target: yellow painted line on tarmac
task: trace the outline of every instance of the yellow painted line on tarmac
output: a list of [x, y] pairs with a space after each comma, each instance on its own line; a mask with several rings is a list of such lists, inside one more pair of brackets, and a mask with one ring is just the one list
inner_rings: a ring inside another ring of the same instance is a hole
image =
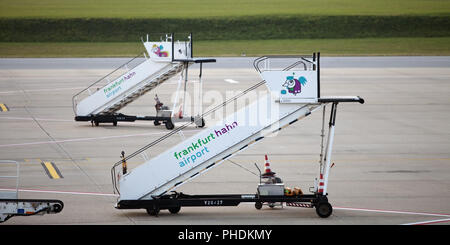
[[5, 104], [1, 103], [0, 104], [0, 111], [9, 111], [9, 109]]
[[59, 170], [53, 162], [41, 162], [41, 164], [44, 168], [44, 169], [49, 177], [49, 178], [54, 179], [58, 179], [63, 178]]

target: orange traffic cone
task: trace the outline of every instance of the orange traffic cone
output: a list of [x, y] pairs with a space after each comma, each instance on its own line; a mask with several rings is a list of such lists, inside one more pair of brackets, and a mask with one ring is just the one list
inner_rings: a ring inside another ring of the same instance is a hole
[[183, 117], [182, 106], [181, 104], [179, 110], [178, 114], [178, 118], [182, 119]]
[[318, 188], [318, 192], [323, 194], [324, 184], [323, 174], [320, 174], [319, 184]]
[[272, 172], [270, 168], [270, 163], [268, 162], [268, 158], [266, 154], [265, 157], [265, 161], [264, 174], [262, 174], [262, 176], [269, 177], [273, 177], [275, 174], [275, 172]]

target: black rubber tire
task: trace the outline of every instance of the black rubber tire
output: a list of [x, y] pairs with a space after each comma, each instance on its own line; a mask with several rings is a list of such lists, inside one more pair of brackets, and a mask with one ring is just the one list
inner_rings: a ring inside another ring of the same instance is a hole
[[201, 124], [197, 127], [203, 128], [205, 126], [205, 122], [203, 118], [202, 117]]
[[260, 202], [255, 202], [255, 208], [259, 210], [262, 208], [263, 204]]
[[154, 122], [154, 126], [158, 126], [161, 125], [161, 122], [155, 120]]
[[118, 122], [117, 124], [117, 121], [114, 121], [113, 124], [113, 126], [117, 126]]
[[332, 213], [333, 210], [331, 204], [327, 202], [321, 202], [316, 205], [316, 212], [320, 218], [325, 218], [329, 217]]
[[147, 208], [146, 210], [148, 214], [152, 216], [156, 216], [158, 215], [160, 211], [159, 208]]
[[174, 129], [174, 124], [170, 121], [166, 121], [168, 122], [165, 122], [166, 129], [170, 130]]
[[55, 204], [54, 206], [53, 204], [53, 212], [58, 213], [62, 211], [63, 207], [59, 204]]
[[181, 210], [181, 206], [177, 206], [179, 207], [173, 207], [168, 209], [170, 213], [175, 214], [176, 214]]
[[98, 121], [94, 121], [95, 126], [99, 126], [99, 122]]

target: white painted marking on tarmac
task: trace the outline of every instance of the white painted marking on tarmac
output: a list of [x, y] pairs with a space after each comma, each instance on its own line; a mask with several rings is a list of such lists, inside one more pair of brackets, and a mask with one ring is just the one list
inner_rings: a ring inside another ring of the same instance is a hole
[[387, 213], [400, 214], [419, 215], [429, 216], [446, 217], [450, 217], [450, 214], [445, 214], [429, 213], [419, 212], [399, 211], [390, 210], [370, 209], [357, 208], [337, 207], [333, 207], [333, 209], [340, 210], [356, 211], [371, 212]]
[[22, 90], [6, 91], [1, 91], [0, 94], [16, 93], [20, 93], [27, 92], [27, 93], [40, 92], [59, 91], [70, 90], [80, 89], [84, 89], [86, 87], [73, 87], [69, 88], [61, 88], [43, 89], [26, 90]]
[[[178, 81], [174, 80], [165, 82], [163, 83], [170, 84], [178, 84]], [[188, 80], [189, 85], [190, 84], [195, 83], [199, 83], [199, 81], [197, 80]], [[184, 84], [184, 80], [183, 79], [182, 84]]]
[[235, 84], [240, 83], [238, 81], [231, 79], [225, 79], [223, 80], [229, 83]]
[[[47, 141], [30, 142], [24, 143], [8, 144], [0, 145], [0, 148], [10, 147], [25, 146], [37, 145], [46, 144], [67, 143], [68, 142], [80, 142], [85, 141], [102, 140], [116, 138], [136, 137], [137, 136], [147, 136], [152, 135], [167, 134], [167, 132], [159, 132], [157, 133], [148, 133], [138, 134], [126, 135], [106, 136], [101, 137], [83, 138], [79, 138], [63, 140]], [[199, 131], [197, 130], [187, 130], [184, 132], [189, 132], [193, 131], [194, 132]]]
[[[450, 217], [450, 214], [429, 213], [425, 212], [420, 212], [400, 211], [389, 210], [373, 209], [358, 208], [338, 207], [333, 207], [333, 209], [338, 210], [356, 211], [369, 212], [387, 213], [396, 214], [420, 215], [425, 216], [446, 217]], [[436, 221], [443, 222], [448, 220], [450, 223], [450, 218], [446, 219], [420, 222], [417, 223], [421, 223], [436, 222], [438, 222]], [[299, 207], [284, 206], [284, 207], [297, 209]], [[244, 203], [247, 204], [254, 204], [252, 203]], [[412, 224], [416, 224], [414, 223], [409, 223]]]
[[[30, 117], [0, 117], [0, 119], [15, 120], [25, 120], [34, 121], [34, 119]], [[74, 122], [74, 120], [60, 119], [52, 119], [36, 118], [37, 121], [47, 121], [64, 122]]]
[[[116, 194], [110, 193], [102, 193], [88, 192], [84, 192], [64, 191], [46, 190], [26, 189], [20, 189], [17, 191], [24, 192], [44, 193], [63, 194], [80, 195], [84, 195], [103, 196], [112, 196], [116, 197], [120, 195]], [[1, 188], [0, 191], [16, 191], [16, 189], [13, 189]]]
[[450, 222], [450, 218], [448, 219], [442, 219], [427, 221], [418, 222], [402, 224], [403, 225], [426, 225], [440, 223]]
[[[421, 215], [450, 217], [450, 214], [443, 214], [429, 213], [419, 212], [397, 211], [387, 210], [373, 209], [351, 208], [337, 207], [333, 207], [334, 209], [341, 210], [372, 212], [391, 213], [398, 214], [402, 214]], [[26, 189], [18, 189], [18, 191], [23, 192], [43, 193], [62, 194], [79, 195], [102, 196], [107, 196], [118, 197], [120, 194], [108, 193], [85, 192], [65, 191], [46, 190]], [[423, 225], [450, 222], [450, 218], [445, 218], [447, 219], [442, 219], [427, 221], [410, 223], [402, 224], [403, 225]], [[16, 191], [16, 189], [4, 188], [0, 188], [0, 191]], [[251, 203], [243, 203], [246, 204], [253, 204]], [[296, 208], [295, 206], [291, 208]], [[285, 206], [288, 207], [290, 206]]]

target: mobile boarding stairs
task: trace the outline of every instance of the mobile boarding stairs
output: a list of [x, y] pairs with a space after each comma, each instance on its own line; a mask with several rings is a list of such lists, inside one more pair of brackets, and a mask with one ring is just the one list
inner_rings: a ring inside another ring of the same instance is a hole
[[[172, 34], [167, 34], [158, 41], [151, 41], [147, 34], [147, 40], [143, 43], [148, 55], [144, 52], [142, 56], [137, 56], [73, 96], [72, 100], [73, 110], [75, 114], [75, 121], [90, 121], [93, 125], [97, 126], [101, 123], [112, 123], [115, 127], [119, 121], [133, 122], [137, 120], [141, 120], [154, 121], [155, 126], [164, 123], [167, 129], [174, 129], [174, 122], [192, 122], [201, 115], [202, 101], [198, 104], [199, 110], [197, 116], [183, 116], [185, 102], [182, 103], [183, 109], [179, 112], [175, 112], [177, 100], [176, 98], [172, 110], [165, 106], [161, 107], [162, 104], [156, 96], [156, 104], [157, 114], [154, 116], [138, 116], [126, 115], [117, 112], [122, 108], [171, 78], [180, 73], [181, 74], [177, 90], [177, 99], [181, 84], [184, 79], [184, 96], [186, 93], [186, 88], [188, 80], [188, 68], [192, 63], [200, 63], [199, 88], [199, 94], [202, 94], [202, 63], [215, 62], [215, 59], [205, 59], [193, 58], [193, 41], [192, 34], [189, 35], [186, 41], [175, 41], [173, 32]], [[204, 120], [195, 120], [198, 127], [204, 127]]]
[[[339, 103], [350, 102], [364, 103], [363, 99], [357, 96], [337, 97], [323, 97], [320, 93], [320, 53], [309, 56], [296, 57], [290, 56], [266, 56], [258, 58], [254, 61], [254, 67], [264, 80], [201, 115], [207, 116], [228, 104], [233, 103], [249, 92], [265, 84], [270, 92], [218, 122], [215, 126], [208, 127], [177, 144], [166, 147], [164, 152], [160, 153], [154, 150], [156, 145], [163, 144], [191, 123], [187, 123], [122, 159], [112, 167], [111, 172], [114, 191], [119, 194], [116, 209], [146, 209], [150, 215], [157, 215], [161, 209], [167, 209], [172, 213], [178, 213], [182, 206], [236, 206], [242, 202], [254, 202], [257, 209], [261, 208], [261, 203], [275, 203], [280, 202], [292, 206], [315, 208], [319, 217], [328, 217], [332, 213], [332, 208], [327, 199], [328, 177], [329, 176], [337, 107]], [[323, 107], [322, 136], [322, 145], [318, 175], [314, 182], [314, 187], [310, 188], [311, 194], [283, 195], [283, 192], [261, 192], [258, 186], [256, 194], [202, 195], [191, 195], [175, 192], [176, 188], [203, 174], [252, 145], [306, 117]], [[331, 109], [326, 147], [323, 147], [324, 138], [325, 106], [331, 103]], [[126, 161], [134, 161], [147, 152], [155, 157], [147, 158], [131, 171], [126, 170]], [[279, 68], [273, 68], [271, 64], [293, 59], [288, 65], [283, 65]]]
[[22, 216], [41, 215], [61, 212], [64, 206], [63, 202], [59, 200], [41, 199], [18, 199], [19, 175], [19, 164], [17, 161], [5, 160], [0, 160], [0, 163], [2, 166], [7, 165], [16, 165], [16, 175], [4, 175], [0, 176], [1, 186], [4, 187], [6, 186], [3, 181], [11, 179], [15, 179], [15, 188], [11, 188], [7, 189], [1, 188], [0, 191], [0, 223], [4, 222], [14, 216]]

